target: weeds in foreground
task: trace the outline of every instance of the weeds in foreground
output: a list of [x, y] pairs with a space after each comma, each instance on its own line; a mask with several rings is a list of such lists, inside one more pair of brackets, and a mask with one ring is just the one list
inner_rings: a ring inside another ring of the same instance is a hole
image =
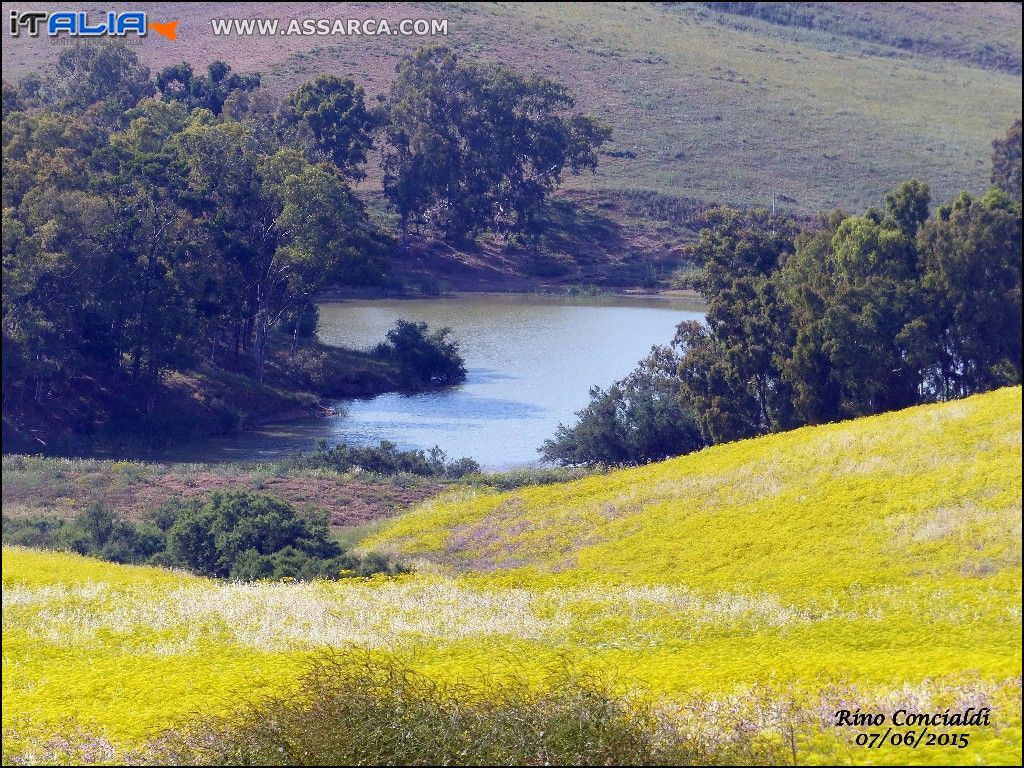
[[160, 735], [136, 759], [150, 764], [335, 765], [595, 765], [650, 764], [654, 765], [779, 764], [792, 761], [791, 747], [781, 733], [759, 729], [735, 729], [728, 738], [710, 742], [698, 730], [667, 716], [644, 697], [615, 695], [608, 681], [566, 668], [554, 669], [539, 683], [508, 679], [489, 686], [443, 686], [399, 663], [360, 651], [331, 651], [316, 657], [294, 693], [242, 704], [235, 711], [213, 718], [200, 718]]

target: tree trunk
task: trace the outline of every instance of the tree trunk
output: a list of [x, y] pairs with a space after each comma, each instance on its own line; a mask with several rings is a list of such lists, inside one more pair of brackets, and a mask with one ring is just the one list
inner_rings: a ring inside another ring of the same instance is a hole
[[263, 383], [269, 327], [269, 325], [266, 313], [261, 311], [257, 316], [255, 324], [254, 355], [256, 379], [258, 383]]
[[409, 249], [409, 214], [407, 211], [403, 211], [400, 216], [400, 250], [403, 254], [407, 254]]

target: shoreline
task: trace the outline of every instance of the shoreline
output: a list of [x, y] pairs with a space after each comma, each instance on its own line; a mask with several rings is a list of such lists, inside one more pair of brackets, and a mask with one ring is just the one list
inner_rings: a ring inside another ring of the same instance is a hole
[[448, 299], [466, 296], [534, 296], [546, 298], [585, 299], [640, 299], [672, 301], [687, 301], [704, 305], [704, 297], [695, 289], [651, 289], [636, 287], [607, 290], [591, 286], [569, 285], [556, 289], [504, 289], [496, 287], [484, 288], [456, 288], [435, 294], [398, 291], [385, 288], [347, 289], [341, 288], [324, 291], [314, 300], [318, 303], [338, 303], [355, 300], [411, 300]]
[[[333, 387], [317, 392], [299, 388], [277, 389], [285, 382], [277, 380], [272, 387], [260, 386], [247, 380], [246, 390], [276, 390], [277, 396], [260, 398], [263, 402], [242, 404], [246, 397], [239, 392], [229, 400], [238, 402], [222, 403], [221, 408], [235, 413], [233, 426], [225, 430], [212, 425], [219, 419], [208, 418], [190, 425], [188, 432], [169, 439], [162, 446], [135, 445], [135, 438], [120, 434], [66, 435], [60, 447], [40, 445], [41, 451], [35, 451], [21, 440], [14, 440], [12, 450], [4, 450], [4, 455], [42, 455], [56, 457], [154, 461], [150, 451], [158, 453], [170, 445], [181, 446], [211, 438], [231, 438], [259, 432], [263, 429], [313, 420], [327, 419], [340, 413], [335, 401], [371, 400], [383, 394], [416, 391], [399, 386], [376, 370], [363, 369], [363, 374], [352, 377], [367, 354], [357, 350], [334, 346], [318, 341], [312, 346], [331, 350], [339, 359], [347, 361], [346, 371]], [[573, 294], [552, 291], [487, 289], [450, 291], [438, 296], [406, 295], [395, 296], [384, 290], [339, 290], [317, 298], [317, 303], [343, 303], [349, 301], [389, 301], [393, 300], [519, 297], [578, 302], [596, 302], [635, 301], [690, 304], [703, 310], [705, 302], [698, 292], [688, 289], [651, 290], [637, 287], [620, 290]], [[207, 375], [196, 376], [197, 372], [173, 373], [176, 378], [205, 379]], [[5, 434], [11, 425], [5, 422]]]

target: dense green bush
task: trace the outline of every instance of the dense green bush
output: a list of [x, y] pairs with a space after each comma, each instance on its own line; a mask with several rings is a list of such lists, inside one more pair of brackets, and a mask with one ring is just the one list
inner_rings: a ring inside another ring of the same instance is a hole
[[7, 544], [67, 550], [120, 563], [145, 563], [165, 549], [164, 532], [152, 522], [145, 522], [135, 525], [120, 519], [99, 503], [94, 503], [74, 519], [67, 521], [40, 515], [22, 519], [3, 516], [3, 542]]
[[182, 563], [192, 571], [206, 575], [225, 577], [231, 575], [236, 561], [245, 553], [251, 552], [257, 555], [273, 555], [287, 548], [299, 553], [319, 558], [335, 554], [327, 537], [327, 524], [325, 520], [307, 520], [300, 518], [288, 504], [268, 495], [242, 491], [214, 492], [206, 505], [187, 504], [167, 531], [167, 551], [172, 560]]
[[430, 329], [426, 323], [398, 320], [394, 328], [387, 333], [386, 340], [374, 350], [378, 356], [397, 366], [407, 386], [420, 386], [426, 384], [447, 385], [460, 383], [466, 379], [466, 369], [456, 341], [450, 340], [451, 328]]
[[25, 519], [3, 517], [3, 543], [68, 550], [120, 563], [142, 563], [186, 569], [202, 575], [246, 581], [261, 579], [336, 579], [348, 576], [367, 576], [377, 573], [397, 574], [402, 568], [376, 552], [361, 556], [348, 552], [330, 537], [326, 513], [299, 516], [289, 504], [266, 494], [243, 491], [215, 491], [205, 504], [197, 500], [170, 502], [153, 511], [147, 520], [135, 525], [117, 517], [98, 502], [69, 522], [38, 517]]
[[41, 548], [51, 547], [56, 537], [57, 532], [65, 525], [64, 521], [40, 515], [24, 518], [16, 518], [3, 515], [2, 520], [2, 539], [4, 544]]
[[172, 564], [179, 565], [200, 574], [242, 580], [289, 577], [299, 579], [330, 578], [374, 572], [395, 572], [397, 567], [375, 559], [366, 561], [346, 553], [338, 543], [329, 538], [327, 514], [311, 514], [301, 518], [289, 504], [267, 494], [244, 491], [216, 491], [205, 504], [193, 503], [184, 504], [167, 531], [166, 559]]
[[656, 347], [631, 375], [605, 390], [598, 387], [591, 388], [591, 403], [577, 414], [577, 422], [572, 426], [559, 425], [554, 438], [544, 442], [540, 452], [545, 460], [568, 466], [581, 466], [639, 464], [693, 451], [703, 447], [704, 443], [694, 418], [681, 397], [679, 379], [676, 372], [685, 351], [682, 338], [678, 336], [669, 347]]

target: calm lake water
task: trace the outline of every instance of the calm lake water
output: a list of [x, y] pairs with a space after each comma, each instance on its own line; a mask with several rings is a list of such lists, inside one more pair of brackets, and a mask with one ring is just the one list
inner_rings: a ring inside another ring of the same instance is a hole
[[452, 458], [471, 456], [489, 470], [536, 463], [540, 444], [553, 435], [559, 423], [573, 423], [574, 413], [588, 404], [591, 385], [606, 386], [628, 374], [653, 345], [669, 342], [679, 321], [704, 318], [701, 304], [683, 299], [610, 297], [578, 299], [527, 295], [479, 294], [436, 299], [408, 300], [358, 300], [321, 304], [319, 335], [323, 342], [365, 349], [376, 345], [399, 318], [452, 328], [468, 367], [468, 379], [462, 386], [419, 395], [386, 394], [372, 399], [333, 402], [338, 415], [267, 426], [259, 431], [190, 445], [189, 452], [208, 460], [266, 460], [315, 447], [318, 439], [364, 445], [386, 439], [404, 448], [428, 448], [437, 444]]

